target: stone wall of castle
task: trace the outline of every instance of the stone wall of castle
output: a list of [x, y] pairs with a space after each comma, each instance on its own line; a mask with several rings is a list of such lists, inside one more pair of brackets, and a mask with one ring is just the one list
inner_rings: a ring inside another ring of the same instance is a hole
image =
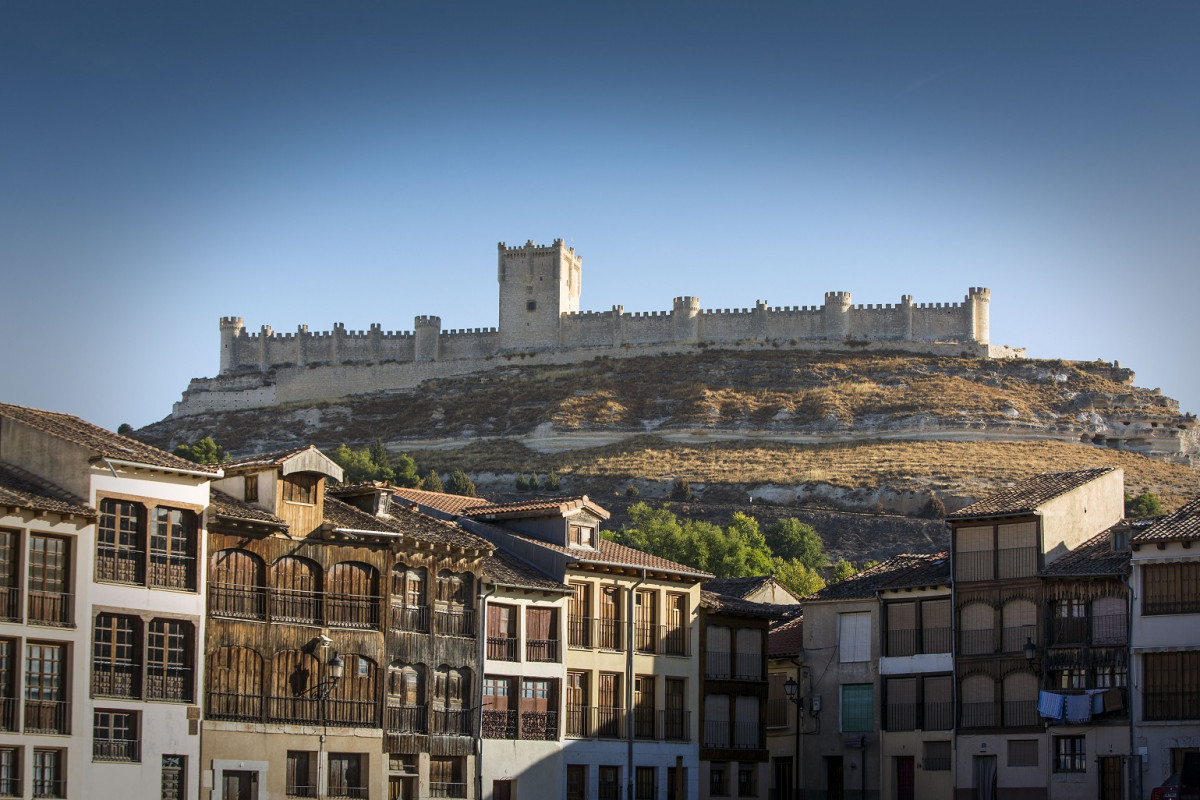
[[698, 297], [677, 297], [670, 311], [628, 313], [620, 305], [604, 312], [580, 312], [581, 259], [559, 239], [549, 245], [499, 246], [500, 327], [443, 331], [439, 316], [418, 316], [411, 331], [383, 331], [379, 324], [366, 331], [348, 331], [338, 322], [331, 331], [311, 332], [303, 325], [294, 333], [275, 333], [269, 325], [250, 333], [239, 316], [220, 319], [221, 365], [218, 378], [194, 379], [172, 415], [257, 407], [413, 387], [430, 378], [469, 374], [492, 368], [497, 358], [532, 357], [539, 363], [572, 363], [610, 354], [674, 352], [685, 346], [737, 346], [769, 344], [800, 349], [890, 349], [918, 353], [990, 356], [1013, 355], [1007, 348], [991, 348], [989, 340], [990, 291], [972, 287], [961, 303], [916, 304], [907, 294], [895, 305], [853, 305], [849, 292], [828, 292], [823, 305], [772, 307], [760, 300], [753, 308], [702, 310]]

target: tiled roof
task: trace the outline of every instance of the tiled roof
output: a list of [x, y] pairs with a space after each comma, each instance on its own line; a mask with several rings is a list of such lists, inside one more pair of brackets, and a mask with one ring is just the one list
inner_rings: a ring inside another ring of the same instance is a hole
[[873, 597], [881, 588], [894, 588], [915, 572], [925, 570], [943, 554], [899, 554], [844, 580], [827, 586], [806, 599], [810, 601], [819, 601], [866, 598]]
[[493, 526], [499, 531], [513, 537], [553, 551], [566, 554], [570, 560], [581, 564], [612, 565], [636, 569], [645, 569], [672, 573], [702, 581], [713, 578], [711, 574], [662, 558], [645, 553], [601, 538], [597, 543], [596, 548], [566, 547], [499, 526]]
[[372, 480], [368, 480], [352, 484], [339, 484], [328, 488], [327, 493], [332, 494], [339, 497], [347, 495], [359, 494], [375, 490], [392, 490], [397, 488], [386, 482]]
[[880, 586], [881, 590], [944, 586], [949, 586], [951, 582], [949, 551], [934, 554], [910, 556], [916, 559], [908, 570], [898, 570], [893, 577], [883, 582]]
[[473, 497], [409, 488], [394, 488], [393, 496], [409, 502], [416, 503], [440, 511], [451, 514], [460, 514], [464, 509], [489, 505], [489, 501], [483, 498]]
[[1112, 549], [1112, 535], [1115, 529], [1123, 528], [1147, 527], [1148, 521], [1142, 520], [1126, 520], [1093, 537], [1055, 560], [1039, 573], [1045, 577], [1121, 576], [1130, 573], [1130, 552]]
[[501, 504], [484, 505], [473, 507], [463, 512], [464, 516], [476, 518], [487, 516], [497, 517], [504, 516], [536, 516], [554, 514], [565, 515], [584, 508], [603, 519], [609, 519], [610, 513], [584, 495], [570, 498], [547, 498]]
[[221, 465], [227, 470], [231, 470], [248, 467], [279, 466], [289, 459], [309, 449], [313, 445], [305, 445], [288, 450], [262, 454], [256, 454], [225, 462]]
[[460, 547], [492, 551], [493, 545], [484, 539], [457, 526], [402, 507], [393, 509], [389, 516], [381, 517], [368, 513], [326, 494], [324, 509], [325, 522], [332, 524], [335, 528], [394, 535], [398, 534], [415, 539], [437, 544], [448, 544]]
[[483, 559], [483, 573], [486, 579], [501, 585], [567, 593], [572, 591], [570, 587], [550, 578], [539, 570], [501, 548], [497, 548], [493, 553]]
[[1147, 528], [1133, 536], [1131, 541], [1137, 543], [1192, 540], [1200, 538], [1200, 497], [1185, 504], [1174, 512], [1163, 517]]
[[800, 654], [803, 648], [803, 616], [798, 616], [791, 620], [770, 630], [768, 634], [768, 657], [780, 657]]
[[210, 507], [217, 517], [229, 520], [254, 522], [285, 530], [289, 527], [285, 521], [265, 510], [237, 499], [217, 489], [210, 489]]
[[728, 578], [716, 578], [705, 582], [703, 589], [712, 592], [730, 597], [744, 598], [760, 588], [773, 578], [769, 575]]
[[214, 465], [197, 464], [131, 438], [117, 434], [67, 414], [59, 413], [0, 403], [0, 417], [7, 417], [24, 425], [91, 450], [98, 456], [168, 470], [205, 473], [216, 475], [220, 473], [221, 467]]
[[1040, 474], [969, 505], [948, 515], [947, 519], [962, 519], [1031, 513], [1043, 504], [1102, 476], [1115, 471], [1115, 467], [1102, 467], [1075, 471]]
[[96, 510], [65, 490], [13, 465], [0, 462], [0, 507], [14, 507], [59, 514], [92, 517], [97, 515]]
[[780, 605], [752, 602], [739, 597], [720, 594], [716, 592], [701, 589], [701, 606], [710, 611], [717, 613], [772, 619], [780, 619], [789, 618], [800, 613], [800, 605]]

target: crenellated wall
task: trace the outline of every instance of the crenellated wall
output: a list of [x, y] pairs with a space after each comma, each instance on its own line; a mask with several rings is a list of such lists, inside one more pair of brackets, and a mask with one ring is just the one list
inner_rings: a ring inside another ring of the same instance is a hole
[[492, 359], [554, 354], [539, 362], [569, 363], [607, 354], [612, 350], [643, 353], [684, 345], [736, 346], [756, 342], [803, 349], [891, 348], [914, 352], [1000, 357], [1018, 354], [989, 344], [990, 290], [972, 286], [961, 303], [916, 303], [906, 294], [898, 304], [852, 305], [850, 292], [827, 292], [822, 305], [772, 307], [760, 299], [753, 308], [702, 310], [697, 296], [676, 297], [671, 311], [627, 312], [619, 305], [602, 312], [580, 311], [581, 258], [559, 238], [548, 247], [529, 242], [519, 248], [498, 243], [499, 327], [442, 331], [440, 316], [417, 316], [412, 331], [385, 331], [376, 323], [367, 331], [347, 331], [342, 323], [335, 323], [332, 331], [311, 332], [302, 324], [295, 333], [275, 333], [269, 325], [251, 334], [240, 317], [222, 317], [220, 372], [216, 379], [194, 379], [173, 412], [174, 416], [320, 399], [415, 386], [430, 378], [467, 374], [492, 368]]

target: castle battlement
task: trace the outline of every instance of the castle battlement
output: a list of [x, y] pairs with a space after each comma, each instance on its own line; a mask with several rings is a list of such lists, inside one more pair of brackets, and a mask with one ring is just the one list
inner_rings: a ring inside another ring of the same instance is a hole
[[[415, 316], [412, 331], [383, 330], [381, 323], [372, 323], [367, 331], [349, 331], [338, 321], [327, 331], [313, 331], [301, 324], [295, 332], [275, 333], [269, 324], [251, 333], [240, 316], [220, 316], [221, 364], [217, 378], [195, 380], [173, 412], [178, 415], [337, 397], [347, 394], [412, 387], [429, 378], [468, 374], [492, 368], [496, 357], [533, 356], [559, 363], [587, 360], [600, 355], [629, 355], [698, 346], [744, 347], [764, 344], [810, 350], [874, 347], [912, 352], [983, 357], [1015, 354], [989, 343], [990, 289], [970, 286], [962, 303], [914, 303], [912, 295], [902, 295], [898, 304], [852, 304], [850, 291], [825, 292], [823, 305], [772, 306], [758, 299], [753, 308], [702, 309], [699, 297], [684, 294], [673, 298], [671, 310], [626, 312], [622, 304], [605, 311], [580, 311], [582, 259], [560, 237], [547, 246], [529, 241], [515, 248], [498, 241], [499, 326], [442, 330], [440, 315]], [[389, 364], [386, 378], [380, 364]]]

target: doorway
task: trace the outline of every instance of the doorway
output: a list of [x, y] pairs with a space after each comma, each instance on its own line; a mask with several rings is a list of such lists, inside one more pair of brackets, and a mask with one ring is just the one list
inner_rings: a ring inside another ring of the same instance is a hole
[[843, 778], [844, 774], [843, 759], [840, 755], [832, 757], [826, 757], [826, 772], [827, 800], [844, 800], [844, 785]]
[[996, 796], [997, 768], [997, 758], [993, 755], [973, 757], [973, 769], [975, 788], [975, 800], [995, 800]]
[[894, 758], [895, 772], [896, 800], [915, 800], [914, 784], [915, 778], [915, 762], [913, 756], [898, 756]]
[[254, 771], [224, 770], [222, 774], [222, 800], [257, 800], [258, 773]]
[[1100, 800], [1122, 800], [1123, 789], [1122, 770], [1122, 757], [1118, 756], [1099, 757]]
[[793, 758], [789, 757], [775, 757], [773, 766], [775, 794], [776, 800], [793, 800], [794, 796], [793, 767]]

